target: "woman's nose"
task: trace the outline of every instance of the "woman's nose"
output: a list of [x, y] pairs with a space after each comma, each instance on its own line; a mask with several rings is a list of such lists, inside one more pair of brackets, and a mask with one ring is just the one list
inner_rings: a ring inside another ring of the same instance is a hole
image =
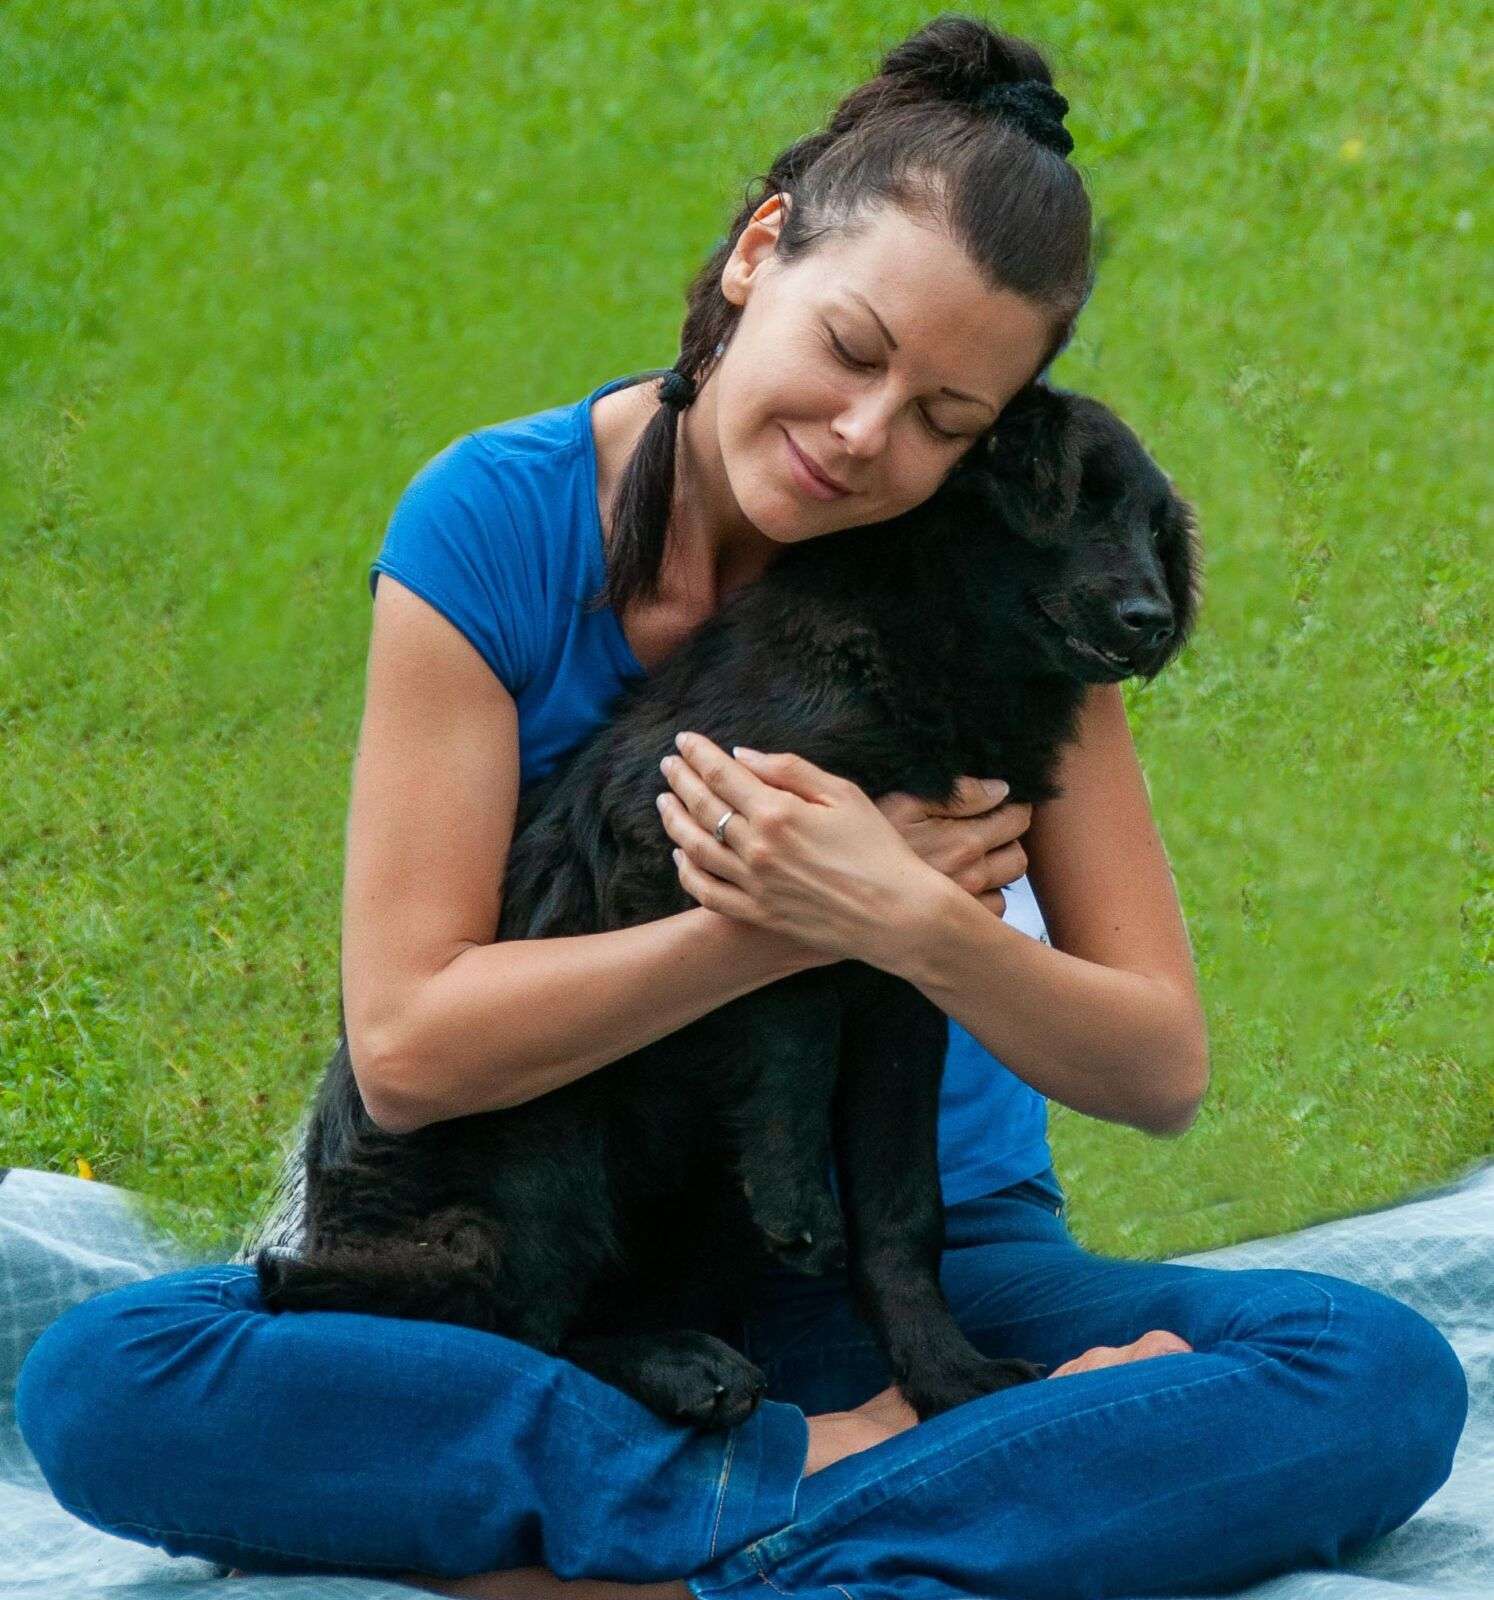
[[890, 419], [888, 406], [872, 396], [862, 396], [849, 402], [832, 422], [830, 431], [848, 455], [863, 458], [874, 457], [884, 447]]

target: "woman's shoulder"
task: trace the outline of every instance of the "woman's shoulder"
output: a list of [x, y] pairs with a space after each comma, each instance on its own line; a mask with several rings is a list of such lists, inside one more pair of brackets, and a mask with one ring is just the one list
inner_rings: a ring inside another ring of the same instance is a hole
[[453, 440], [420, 466], [396, 500], [368, 573], [369, 593], [376, 594], [379, 574], [388, 574], [435, 608], [465, 634], [506, 687], [517, 697], [527, 682], [537, 654], [541, 622], [557, 589], [552, 575], [566, 544], [574, 541], [584, 502], [574, 471], [558, 443], [547, 445], [499, 425], [472, 431]]
[[579, 402], [499, 422], [483, 424], [453, 438], [416, 468], [399, 500], [446, 495], [484, 497], [496, 508], [530, 477], [577, 471], [583, 464], [584, 445], [578, 413]]
[[591, 394], [581, 400], [473, 429], [451, 440], [417, 470], [396, 502], [368, 576], [373, 593], [380, 573], [388, 573], [441, 612], [468, 637], [513, 696], [518, 697], [547, 653], [550, 628], [567, 623], [573, 604], [596, 589], [603, 575], [595, 457], [589, 417]]

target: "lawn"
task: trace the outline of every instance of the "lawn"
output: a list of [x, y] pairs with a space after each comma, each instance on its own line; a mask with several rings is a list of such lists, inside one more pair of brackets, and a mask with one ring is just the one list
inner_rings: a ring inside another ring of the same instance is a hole
[[[606, 378], [674, 360], [685, 282], [725, 227], [745, 183], [935, 9], [901, 4], [510, 4], [480, 12], [450, 4], [12, 4], [0, 12], [3, 273], [0, 303], [0, 973], [0, 1162], [80, 1173], [160, 1197], [159, 1215], [191, 1248], [230, 1251], [335, 1040], [342, 833], [370, 618], [365, 574], [394, 501], [417, 467], [460, 432], [578, 398]], [[1489, 389], [1488, 83], [1478, 76], [1483, 9], [1475, 4], [1097, 3], [980, 12], [1049, 49], [1101, 226], [1100, 286], [1054, 376], [1117, 407], [1196, 504], [1208, 553], [1204, 620], [1184, 661], [1128, 703], [1198, 957], [1213, 1039], [1213, 1084], [1188, 1134], [1163, 1140], [1052, 1106], [1052, 1143], [1078, 1237], [1117, 1256], [1175, 1255], [1375, 1206], [1462, 1171], [1494, 1147], [1486, 975], [1490, 951], [1488, 594]]]

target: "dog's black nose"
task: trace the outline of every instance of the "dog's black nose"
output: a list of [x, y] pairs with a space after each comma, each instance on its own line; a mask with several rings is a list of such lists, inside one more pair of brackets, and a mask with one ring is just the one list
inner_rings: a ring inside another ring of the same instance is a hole
[[1172, 607], [1165, 601], [1145, 595], [1135, 595], [1120, 602], [1116, 609], [1117, 616], [1122, 624], [1134, 637], [1135, 644], [1146, 650], [1155, 650], [1165, 643], [1173, 632], [1174, 618]]

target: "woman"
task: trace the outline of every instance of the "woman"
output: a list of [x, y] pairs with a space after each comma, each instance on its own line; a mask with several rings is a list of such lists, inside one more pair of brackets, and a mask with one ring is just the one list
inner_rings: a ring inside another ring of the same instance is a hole
[[[1050, 1376], [915, 1425], [839, 1280], [777, 1277], [740, 1333], [771, 1385], [753, 1418], [725, 1434], [675, 1428], [570, 1364], [472, 1328], [343, 1314], [266, 1315], [245, 1263], [198, 1267], [97, 1296], [53, 1323], [28, 1357], [16, 1395], [23, 1433], [64, 1505], [120, 1535], [258, 1570], [378, 1573], [442, 1593], [660, 1600], [766, 1593], [810, 1600], [1161, 1593], [1225, 1588], [1340, 1555], [1406, 1520], [1446, 1478], [1467, 1405], [1463, 1372], [1438, 1330], [1402, 1303], [1321, 1273], [1219, 1270], [1097, 1257], [1071, 1239], [1045, 1139], [1045, 1098], [1161, 1134], [1185, 1129], [1206, 1086], [1205, 1032], [1184, 927], [1115, 687], [1093, 690], [1063, 772], [1063, 797], [1030, 814], [969, 780], [948, 813], [863, 792], [787, 752], [736, 752], [688, 736], [664, 773], [661, 821], [697, 908], [641, 927], [581, 937], [492, 942], [518, 792], [592, 732], [629, 676], [651, 671], [787, 543], [889, 518], [924, 499], [1067, 340], [1090, 287], [1089, 208], [1047, 68], [1035, 50], [961, 17], [942, 17], [899, 46], [818, 132], [785, 151], [692, 287], [680, 358], [665, 383], [614, 381], [573, 405], [465, 436], [421, 470], [398, 506], [378, 560], [366, 706], [350, 808], [342, 989], [353, 1060], [370, 1114], [393, 1130], [520, 1102], [626, 1055], [734, 998], [807, 966], [858, 957], [913, 980], [952, 1017], [940, 1135], [948, 1240], [943, 1283], [959, 1322], [982, 1350], [1046, 1363]], [[1023, 879], [1027, 862], [1053, 944], [1047, 944]]]

